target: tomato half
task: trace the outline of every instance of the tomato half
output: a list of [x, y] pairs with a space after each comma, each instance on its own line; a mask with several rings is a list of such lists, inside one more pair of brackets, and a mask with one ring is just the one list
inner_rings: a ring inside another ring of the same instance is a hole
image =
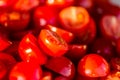
[[47, 56], [46, 58], [45, 54], [43, 54], [38, 46], [37, 39], [34, 37], [35, 36], [29, 33], [26, 35], [25, 35], [19, 45], [19, 49], [17, 50], [19, 50], [19, 54], [23, 61], [30, 62], [30, 61], [34, 61], [40, 64], [45, 64], [47, 60]]
[[67, 30], [77, 34], [86, 30], [87, 26], [85, 25], [88, 25], [89, 21], [90, 21], [89, 14], [85, 8], [81, 7], [70, 6], [70, 7], [65, 8], [60, 11], [59, 15], [59, 19], [61, 24], [63, 28], [67, 29]]
[[68, 46], [66, 42], [57, 34], [56, 33], [46, 29], [42, 29], [40, 33], [38, 39], [38, 43], [39, 41], [40, 46], [47, 55], [55, 57], [64, 55], [68, 49]]

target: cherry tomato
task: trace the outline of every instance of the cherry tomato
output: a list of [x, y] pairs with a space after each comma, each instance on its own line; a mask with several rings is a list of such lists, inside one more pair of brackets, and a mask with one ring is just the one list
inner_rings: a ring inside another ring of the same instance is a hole
[[8, 30], [11, 31], [17, 31], [26, 29], [26, 28], [28, 25], [30, 18], [30, 14], [27, 12], [11, 11], [3, 11], [5, 12], [0, 12], [0, 24]]
[[74, 37], [73, 33], [70, 32], [61, 28], [56, 27], [51, 25], [47, 25], [46, 28], [47, 29], [51, 30], [51, 31], [55, 32], [61, 37], [68, 43], [73, 42], [71, 41], [75, 38]]
[[120, 28], [119, 27], [120, 23], [120, 19], [113, 15], [107, 15], [103, 16], [100, 23], [100, 27], [102, 35], [107, 38], [113, 41], [116, 41], [119, 37], [120, 39], [120, 34], [119, 36], [120, 32]]
[[45, 65], [45, 67], [59, 74], [68, 78], [68, 79], [72, 79], [74, 77], [75, 73], [75, 66], [74, 65], [68, 58], [64, 57], [55, 57], [57, 58], [52, 58], [49, 60], [48, 61]]
[[46, 29], [42, 29], [39, 35], [38, 40], [40, 46], [43, 51], [48, 55], [54, 57], [58, 57], [63, 55], [67, 52], [68, 48], [68, 46], [66, 42], [56, 33]]
[[78, 73], [81, 75], [88, 77], [104, 77], [104, 76], [108, 75], [110, 68], [109, 70], [109, 65], [105, 59], [99, 55], [95, 54], [89, 54], [85, 56], [79, 61], [78, 66]]
[[87, 26], [90, 20], [89, 14], [88, 13], [85, 8], [81, 7], [70, 6], [70, 7], [65, 8], [60, 11], [59, 15], [59, 19], [61, 24], [63, 28], [67, 29], [67, 30], [77, 34], [81, 32], [82, 30], [82, 32], [86, 30], [87, 27], [86, 24]]
[[29, 33], [26, 35], [25, 35], [19, 45], [19, 49], [17, 50], [19, 50], [19, 54], [23, 61], [30, 62], [30, 61], [34, 61], [40, 64], [45, 64], [47, 60], [47, 56], [46, 58], [45, 54], [43, 54], [38, 46], [37, 39], [34, 37], [35, 36]]
[[9, 80], [41, 80], [42, 76], [42, 71], [39, 65], [32, 62], [20, 62], [16, 64], [12, 69], [10, 73]]

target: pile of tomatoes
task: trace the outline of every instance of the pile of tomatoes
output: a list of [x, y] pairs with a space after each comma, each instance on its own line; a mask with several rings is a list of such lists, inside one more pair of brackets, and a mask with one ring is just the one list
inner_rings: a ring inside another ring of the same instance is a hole
[[0, 0], [0, 80], [120, 80], [120, 6], [119, 1], [115, 0], [10, 0]]

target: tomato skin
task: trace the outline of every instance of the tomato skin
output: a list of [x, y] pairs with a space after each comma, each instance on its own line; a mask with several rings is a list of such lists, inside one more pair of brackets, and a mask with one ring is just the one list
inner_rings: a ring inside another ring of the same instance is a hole
[[83, 76], [90, 77], [102, 77], [106, 76], [109, 72], [110, 68], [109, 70], [109, 65], [104, 58], [96, 54], [92, 54], [94, 53], [90, 54], [89, 54], [85, 56], [79, 61], [78, 66], [78, 73]]
[[43, 51], [48, 55], [54, 57], [58, 57], [63, 55], [67, 52], [68, 48], [68, 46], [66, 42], [57, 34], [56, 33], [46, 29], [42, 29], [39, 35], [38, 40], [40, 46]]
[[70, 32], [61, 28], [56, 27], [51, 25], [47, 25], [46, 28], [47, 29], [51, 30], [51, 31], [55, 32], [61, 37], [68, 43], [73, 42], [71, 41], [75, 38], [74, 37], [73, 33]]
[[27, 12], [11, 11], [2, 11], [4, 12], [0, 12], [0, 24], [9, 31], [18, 31], [26, 29], [28, 24], [30, 20], [30, 14]]
[[45, 64], [47, 60], [47, 56], [43, 53], [41, 51], [39, 47], [38, 46], [37, 40], [32, 34], [28, 33], [29, 34], [25, 35], [19, 45], [19, 49], [17, 50], [19, 50], [19, 54], [22, 59], [22, 60], [27, 62], [34, 61], [37, 63], [43, 65], [41, 64]]
[[40, 80], [42, 76], [42, 71], [39, 65], [35, 63], [31, 62], [20, 62], [16, 64], [12, 69], [10, 73], [9, 80], [20, 80], [18, 79], [23, 80]]
[[73, 78], [75, 74], [75, 67], [73, 63], [67, 58], [62, 56], [63, 57], [57, 57], [49, 59], [49, 60], [45, 65], [45, 67], [63, 76], [69, 79], [73, 79]]
[[82, 31], [86, 30], [87, 26], [85, 26], [89, 23], [90, 19], [89, 15], [85, 8], [81, 7], [70, 6], [70, 7], [65, 8], [60, 11], [59, 15], [59, 19], [60, 23], [64, 29], [65, 29], [72, 32], [77, 34], [81, 31], [84, 32]]

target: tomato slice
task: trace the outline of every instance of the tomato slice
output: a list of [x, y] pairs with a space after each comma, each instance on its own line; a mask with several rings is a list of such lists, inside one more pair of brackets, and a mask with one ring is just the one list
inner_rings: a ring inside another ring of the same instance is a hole
[[39, 64], [45, 64], [47, 60], [47, 58], [44, 53], [42, 53], [40, 49], [37, 44], [38, 44], [37, 41], [38, 40], [34, 37], [35, 36], [29, 33], [26, 35], [25, 35], [19, 45], [19, 49], [17, 50], [19, 50], [19, 54], [23, 61], [30, 62], [30, 61], [34, 61], [38, 63]]
[[66, 42], [57, 34], [56, 33], [46, 29], [42, 29], [40, 33], [38, 39], [38, 43], [39, 41], [40, 46], [47, 55], [55, 57], [64, 55], [68, 49], [68, 46]]
[[73, 42], [71, 41], [75, 38], [74, 37], [73, 33], [70, 32], [61, 28], [56, 27], [51, 25], [47, 25], [46, 28], [47, 29], [51, 30], [51, 31], [55, 32], [61, 37], [68, 43]]
[[62, 10], [61, 11], [59, 14], [59, 19], [62, 26], [64, 28], [72, 32], [77, 33], [75, 34], [82, 32], [80, 31], [84, 31], [87, 27], [86, 25], [88, 24], [90, 20], [89, 19], [89, 14], [85, 8], [81, 7], [70, 6], [70, 7], [65, 8]]

